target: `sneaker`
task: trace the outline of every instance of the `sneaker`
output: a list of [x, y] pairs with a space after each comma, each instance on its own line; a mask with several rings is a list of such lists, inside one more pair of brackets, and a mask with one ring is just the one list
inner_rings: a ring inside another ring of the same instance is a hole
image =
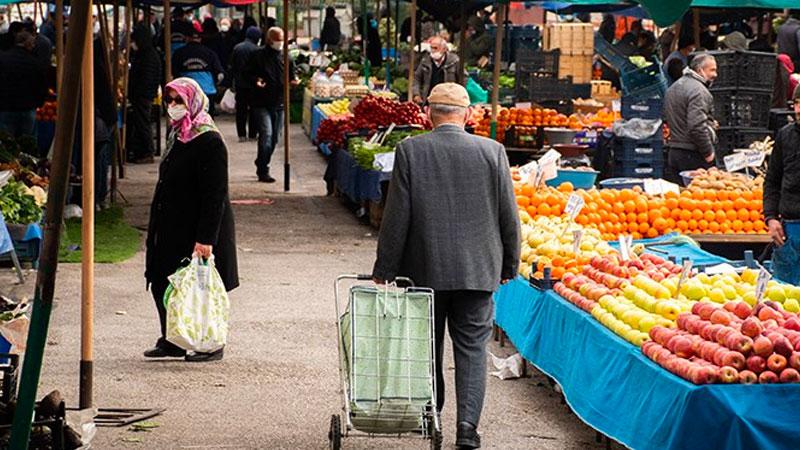
[[188, 354], [184, 357], [187, 362], [208, 362], [222, 360], [224, 353], [224, 348], [210, 353], [196, 352]]
[[467, 422], [460, 422], [457, 427], [457, 435], [455, 444], [458, 449], [476, 449], [481, 447], [480, 436], [473, 425]]

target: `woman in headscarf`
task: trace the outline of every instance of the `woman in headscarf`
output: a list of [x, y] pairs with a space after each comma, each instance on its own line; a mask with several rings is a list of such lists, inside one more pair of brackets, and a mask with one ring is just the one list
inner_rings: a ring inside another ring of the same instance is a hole
[[169, 283], [167, 277], [181, 267], [183, 261], [195, 255], [207, 258], [214, 254], [216, 267], [220, 274], [226, 289], [230, 291], [239, 285], [235, 241], [234, 219], [228, 195], [228, 159], [226, 146], [218, 129], [208, 112], [208, 99], [194, 79], [178, 78], [166, 85], [164, 98], [171, 124], [166, 151], [159, 166], [159, 176], [151, 206], [147, 243], [145, 278], [149, 286], [159, 314], [161, 336], [154, 347], [143, 354], [147, 358], [182, 357], [194, 362], [218, 360], [223, 357], [223, 348], [213, 353], [196, 353], [190, 354], [166, 340], [166, 311], [162, 300]]

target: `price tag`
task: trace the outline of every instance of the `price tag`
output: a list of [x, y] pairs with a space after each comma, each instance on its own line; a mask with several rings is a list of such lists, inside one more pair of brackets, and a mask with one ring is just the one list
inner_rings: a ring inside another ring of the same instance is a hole
[[519, 168], [518, 172], [522, 180], [523, 179], [529, 179], [530, 175], [538, 170], [538, 164], [536, 161], [532, 161], [524, 165]]
[[744, 153], [741, 152], [728, 155], [724, 157], [724, 162], [726, 171], [731, 172], [735, 172], [744, 169], [747, 165], [747, 157]]
[[658, 196], [663, 195], [663, 187], [660, 182], [661, 180], [649, 178], [644, 180], [644, 192], [650, 195]]
[[619, 100], [612, 100], [612, 111], [615, 112], [620, 112], [621, 110], [621, 101]]
[[557, 174], [557, 163], [561, 156], [559, 152], [555, 150], [550, 150], [542, 156], [538, 161], [539, 169], [542, 174], [542, 179], [546, 181], [552, 179], [556, 178]]
[[519, 103], [516, 103], [515, 106], [518, 109], [531, 109], [532, 107], [532, 103], [530, 102], [523, 102]]
[[760, 167], [763, 163], [766, 157], [766, 153], [758, 151], [746, 151], [747, 159], [747, 167]]
[[584, 206], [585, 202], [581, 196], [576, 193], [570, 194], [570, 196], [565, 207], [565, 213], [569, 216], [570, 221], [574, 221], [574, 220], [580, 212]]
[[618, 239], [620, 246], [620, 250], [621, 256], [623, 261], [627, 261], [630, 260], [630, 249], [629, 242], [626, 236], [621, 235]]
[[676, 287], [676, 299], [680, 291], [681, 287], [683, 283], [684, 283], [686, 279], [691, 273], [692, 268], [693, 264], [691, 260], [687, 259], [683, 262], [682, 269], [679, 280]]
[[755, 295], [757, 303], [760, 303], [766, 290], [768, 281], [770, 280], [771, 276], [767, 270], [762, 267], [760, 271], [756, 282]]
[[582, 228], [581, 229], [573, 230], [573, 253], [577, 255], [578, 254], [580, 253], [580, 248], [582, 237], [584, 232]]

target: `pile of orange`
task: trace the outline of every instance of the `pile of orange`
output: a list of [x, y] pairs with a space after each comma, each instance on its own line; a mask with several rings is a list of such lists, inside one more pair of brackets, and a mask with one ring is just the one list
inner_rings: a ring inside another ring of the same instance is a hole
[[[749, 191], [684, 190], [680, 195], [669, 193], [663, 196], [648, 196], [639, 188], [630, 189], [576, 190], [585, 202], [585, 206], [575, 220], [579, 224], [596, 228], [601, 232], [603, 239], [612, 240], [621, 235], [630, 235], [635, 239], [652, 238], [675, 231], [684, 234], [765, 234], [767, 229], [762, 216], [762, 193], [760, 189]], [[561, 216], [568, 198], [573, 191], [572, 185], [566, 182], [557, 188], [545, 187], [534, 190], [530, 185], [517, 183], [515, 189], [518, 207], [532, 216]]]
[[620, 112], [613, 112], [604, 107], [595, 113], [586, 114], [574, 113], [569, 116], [567, 120], [567, 126], [572, 129], [579, 130], [586, 128], [610, 128], [616, 120], [620, 120], [621, 116]]
[[[558, 113], [555, 109], [539, 108], [518, 108], [514, 107], [508, 108], [502, 107], [498, 109], [496, 139], [498, 142], [505, 142], [505, 132], [508, 127], [516, 125], [527, 126], [542, 126], [565, 127], [569, 124], [568, 116]], [[484, 109], [484, 113], [482, 118], [478, 118], [474, 134], [486, 137], [490, 137], [491, 109]]]

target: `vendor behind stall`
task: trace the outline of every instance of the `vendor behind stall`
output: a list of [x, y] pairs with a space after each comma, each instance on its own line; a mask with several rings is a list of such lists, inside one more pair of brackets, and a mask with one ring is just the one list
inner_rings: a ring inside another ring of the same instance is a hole
[[[775, 247], [772, 258], [772, 269], [774, 276], [782, 281], [796, 285], [800, 283], [800, 126], [795, 122], [786, 125], [777, 132], [774, 148], [770, 157], [766, 178], [764, 184], [763, 206], [765, 220]], [[794, 108], [796, 116], [800, 119], [800, 87], [794, 91]]]
[[430, 52], [423, 57], [415, 72], [415, 76], [413, 88], [413, 98], [414, 102], [419, 104], [423, 102], [423, 98], [427, 98], [434, 87], [438, 84], [457, 81], [458, 73], [459, 59], [457, 55], [448, 51], [447, 41], [441, 37], [435, 36], [429, 40], [430, 48]]
[[470, 18], [468, 22], [467, 33], [468, 38], [465, 43], [465, 64], [468, 66], [475, 66], [479, 65], [479, 61], [484, 57], [488, 58], [494, 44], [494, 38], [487, 33], [483, 20], [478, 15]]
[[670, 130], [670, 138], [665, 147], [667, 158], [665, 178], [675, 183], [680, 183], [681, 179], [679, 173], [683, 171], [711, 167], [715, 157], [714, 145], [716, 134], [717, 122], [712, 118], [713, 97], [708, 88], [717, 76], [717, 63], [712, 55], [704, 53], [694, 57], [680, 79], [667, 89], [664, 100], [663, 117]]

